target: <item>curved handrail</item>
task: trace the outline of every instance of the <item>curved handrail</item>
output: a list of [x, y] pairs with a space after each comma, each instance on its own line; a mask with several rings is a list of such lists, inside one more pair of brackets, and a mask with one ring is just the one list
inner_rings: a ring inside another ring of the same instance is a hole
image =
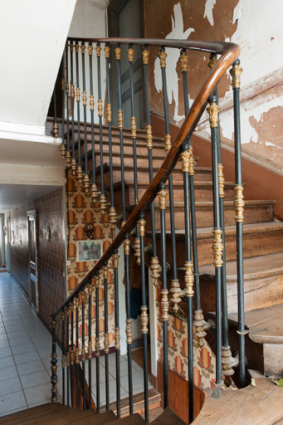
[[166, 180], [175, 166], [181, 152], [182, 143], [185, 137], [190, 138], [206, 106], [209, 97], [215, 88], [222, 76], [238, 57], [240, 53], [240, 47], [234, 43], [214, 42], [204, 42], [175, 40], [151, 39], [136, 39], [104, 38], [96, 39], [70, 38], [69, 41], [83, 41], [107, 43], [126, 44], [153, 45], [168, 47], [174, 47], [205, 51], [222, 55], [211, 70], [197, 95], [183, 124], [171, 148], [157, 173], [143, 195], [141, 199], [111, 244], [94, 266], [87, 274], [82, 281], [72, 293], [65, 301], [52, 315], [53, 319], [72, 301], [89, 282], [93, 277], [95, 272], [101, 269], [113, 254], [114, 249], [118, 249], [125, 238], [125, 235], [130, 233], [135, 226], [139, 218], [139, 213], [146, 210], [151, 204], [158, 192], [160, 183]]

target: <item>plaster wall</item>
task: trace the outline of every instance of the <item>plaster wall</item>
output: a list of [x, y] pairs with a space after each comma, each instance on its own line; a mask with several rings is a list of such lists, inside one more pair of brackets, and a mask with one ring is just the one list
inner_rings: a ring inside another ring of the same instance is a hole
[[[68, 36], [78, 38], [102, 38], [107, 37], [107, 10], [108, 0], [78, 0], [75, 9]], [[97, 111], [98, 87], [96, 64], [97, 64], [95, 45], [93, 45], [94, 48], [92, 57], [93, 75], [93, 88], [95, 103], [95, 109], [94, 113], [95, 123], [99, 122]], [[87, 122], [91, 122], [89, 102], [90, 86], [89, 59], [89, 55], [86, 47], [85, 62], [86, 88], [88, 103], [86, 110], [86, 116]], [[101, 55], [101, 84], [103, 107], [104, 106], [106, 87], [106, 68], [104, 51], [102, 50]], [[76, 68], [74, 68], [74, 85], [80, 87], [82, 93], [83, 82], [81, 54], [79, 52], [79, 79], [76, 78]], [[80, 105], [80, 118], [82, 123], [84, 117], [84, 109], [81, 100]], [[75, 111], [74, 115], [76, 120], [78, 116], [77, 111], [77, 105], [75, 105]], [[105, 47], [102, 44], [102, 49]]]
[[[153, 1], [145, 1], [146, 26], [145, 31], [146, 37], [167, 38], [187, 38], [191, 40], [206, 40], [231, 41], [239, 44], [242, 50], [240, 60], [244, 71], [241, 78], [242, 118], [242, 137], [243, 151], [247, 156], [280, 173], [283, 171], [283, 141], [281, 121], [283, 102], [282, 82], [283, 58], [280, 54], [282, 33], [281, 17], [283, 10], [283, 3], [273, 0], [267, 3], [261, 0], [235, 0], [227, 2], [223, 0], [201, 0], [196, 4], [188, 0], [170, 0], [165, 3], [158, 0]], [[179, 125], [183, 122], [184, 112], [180, 67], [177, 54], [167, 51], [167, 88], [171, 121]], [[221, 112], [221, 129], [225, 144], [232, 146], [233, 132], [233, 121], [231, 107], [232, 92], [230, 84], [230, 77], [227, 72], [219, 87]], [[188, 82], [190, 98], [194, 99], [208, 71], [207, 64], [209, 60], [208, 55], [189, 51], [189, 63]], [[161, 78], [159, 59], [155, 60], [158, 50], [152, 50], [153, 65], [151, 65], [151, 109], [159, 115], [163, 115], [163, 109], [161, 93]], [[206, 112], [199, 128], [207, 138], [209, 133]]]
[[77, 0], [43, 0], [39, 1], [31, 0], [10, 0], [1, 8], [0, 27], [0, 34], [1, 40], [5, 40], [3, 47], [5, 54], [1, 67], [0, 95], [1, 99], [0, 112], [1, 122], [25, 124], [40, 127], [44, 126], [53, 89], [60, 63], [65, 41], [75, 6]]

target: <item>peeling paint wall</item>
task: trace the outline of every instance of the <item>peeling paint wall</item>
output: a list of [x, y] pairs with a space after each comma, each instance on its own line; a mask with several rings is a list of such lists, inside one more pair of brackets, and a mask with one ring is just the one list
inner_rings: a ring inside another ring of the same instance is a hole
[[[283, 3], [276, 0], [265, 2], [261, 0], [234, 0], [228, 2], [224, 0], [201, 0], [197, 3], [190, 0], [169, 0], [165, 3], [160, 0], [151, 1], [145, 0], [146, 25], [145, 32], [147, 37], [166, 38], [180, 38], [194, 40], [232, 41], [240, 45], [242, 50], [240, 58], [244, 71], [241, 78], [242, 83], [241, 96], [241, 117], [243, 153], [249, 157], [278, 172], [283, 173], [283, 158], [282, 154], [283, 140], [281, 120], [283, 103], [282, 83], [283, 79], [283, 61], [281, 37], [283, 33], [281, 18], [283, 11]], [[167, 51], [167, 77], [170, 120], [179, 125], [183, 124], [184, 106], [180, 66], [177, 53]], [[221, 113], [221, 128], [224, 144], [233, 145], [232, 89], [230, 83], [230, 77], [227, 73], [219, 86]], [[208, 54], [189, 52], [189, 62], [188, 83], [190, 98], [194, 99], [208, 72], [207, 64], [209, 60]], [[153, 62], [152, 71], [154, 76], [150, 81], [152, 101], [151, 105], [152, 111], [163, 116], [163, 105], [161, 89], [161, 76], [157, 49], [152, 49]], [[205, 136], [209, 135], [207, 116], [206, 112], [199, 129]]]

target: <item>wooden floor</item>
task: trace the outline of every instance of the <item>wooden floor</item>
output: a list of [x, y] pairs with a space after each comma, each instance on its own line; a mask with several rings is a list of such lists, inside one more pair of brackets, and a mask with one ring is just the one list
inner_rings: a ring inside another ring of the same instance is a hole
[[[137, 364], [143, 368], [143, 349], [142, 347], [137, 349], [132, 350], [132, 358]], [[150, 350], [150, 346], [148, 346], [148, 373], [151, 374], [151, 359]]]
[[223, 391], [221, 397], [218, 399], [211, 398], [212, 390], [207, 391], [204, 405], [199, 415], [193, 423], [196, 425], [225, 425], [229, 424], [258, 425], [283, 425], [283, 388], [277, 386], [270, 380], [266, 378], [260, 379], [255, 379], [255, 387], [251, 385], [244, 389], [235, 391]]

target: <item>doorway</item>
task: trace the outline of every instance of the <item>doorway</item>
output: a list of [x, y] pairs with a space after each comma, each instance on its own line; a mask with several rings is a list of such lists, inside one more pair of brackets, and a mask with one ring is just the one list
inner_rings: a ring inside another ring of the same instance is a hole
[[[109, 20], [109, 37], [143, 38], [143, 1], [139, 0], [116, 0], [110, 4], [108, 8]], [[138, 46], [133, 46], [134, 50], [133, 73], [134, 99], [134, 105], [136, 120], [136, 124], [137, 128], [143, 128], [144, 120], [143, 93], [143, 78], [141, 54], [141, 48]], [[122, 105], [124, 120], [124, 128], [131, 128], [131, 90], [129, 65], [127, 51], [129, 46], [125, 45], [121, 45], [121, 77], [122, 99]], [[118, 91], [112, 94], [111, 100], [113, 107], [113, 121], [114, 125], [118, 125]], [[111, 61], [112, 77], [112, 88], [117, 87], [117, 72], [115, 56], [112, 51]]]
[[6, 266], [7, 272], [11, 274], [11, 225], [10, 218], [9, 216], [6, 220]]
[[28, 220], [28, 242], [29, 260], [28, 265], [29, 287], [29, 302], [34, 308], [38, 313], [39, 310], [38, 290], [37, 267], [37, 242], [36, 244], [37, 239], [36, 234], [37, 234], [36, 229], [36, 210], [32, 210], [27, 212]]

